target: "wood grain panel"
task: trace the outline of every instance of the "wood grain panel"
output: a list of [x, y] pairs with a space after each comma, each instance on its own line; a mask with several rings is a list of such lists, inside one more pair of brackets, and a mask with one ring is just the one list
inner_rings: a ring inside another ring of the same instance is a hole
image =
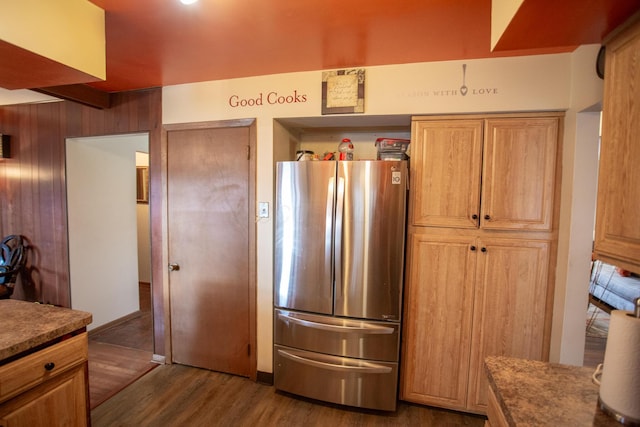
[[550, 290], [548, 273], [551, 248], [551, 242], [543, 240], [507, 239], [487, 237], [479, 240], [480, 249], [476, 274], [477, 278], [473, 319], [473, 334], [471, 352], [468, 405], [470, 409], [480, 411], [486, 410], [488, 385], [484, 372], [484, 359], [488, 356], [506, 356], [537, 360], [548, 360], [548, 350], [545, 345], [545, 318], [551, 308], [546, 306]]
[[474, 295], [476, 252], [470, 249], [477, 243], [473, 236], [456, 236], [448, 234], [416, 233], [410, 236], [410, 275], [406, 284], [405, 314], [402, 362], [402, 399], [418, 403], [464, 410], [466, 405], [471, 341], [471, 325]]
[[[11, 135], [12, 158], [0, 160], [0, 235], [21, 234], [27, 238], [31, 247], [26, 271], [12, 298], [33, 301], [39, 301], [67, 307], [71, 306], [69, 281], [65, 167], [65, 139], [71, 137], [83, 137], [142, 132], [149, 132], [151, 196], [152, 259], [156, 260], [152, 266], [154, 277], [161, 278], [161, 258], [160, 187], [161, 89], [112, 94], [113, 103], [111, 109], [99, 110], [69, 101], [0, 107], [0, 133]], [[154, 322], [157, 349], [164, 349], [164, 338], [162, 285], [153, 286], [155, 315]]]
[[414, 158], [422, 166], [413, 170], [413, 187], [418, 190], [412, 192], [414, 201], [412, 219], [414, 226], [436, 226], [470, 228], [477, 228], [480, 205], [480, 187], [482, 163], [482, 146], [483, 124], [482, 120], [413, 121], [413, 133], [415, 137]]
[[595, 252], [598, 258], [637, 273], [640, 272], [640, 187], [640, 169], [638, 165], [640, 161], [640, 145], [637, 140], [640, 133], [640, 73], [638, 65], [640, 61], [640, 15], [636, 21], [607, 43], [602, 125], [596, 218]]
[[482, 185], [482, 205], [480, 217], [481, 228], [536, 230], [550, 231], [552, 227], [556, 169], [556, 153], [558, 141], [559, 117], [533, 117], [529, 118], [487, 119], [484, 149], [484, 159]]

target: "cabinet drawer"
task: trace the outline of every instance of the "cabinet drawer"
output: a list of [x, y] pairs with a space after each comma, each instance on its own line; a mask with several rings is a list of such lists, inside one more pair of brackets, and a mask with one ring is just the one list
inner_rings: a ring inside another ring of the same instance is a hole
[[66, 371], [71, 368], [87, 361], [88, 357], [88, 347], [87, 332], [74, 337], [0, 367], [0, 402], [5, 401]]

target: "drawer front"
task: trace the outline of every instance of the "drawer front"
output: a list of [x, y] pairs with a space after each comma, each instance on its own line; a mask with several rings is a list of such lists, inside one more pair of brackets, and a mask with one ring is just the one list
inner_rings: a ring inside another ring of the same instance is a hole
[[275, 343], [286, 346], [295, 348], [347, 357], [394, 362], [398, 362], [400, 327], [397, 323], [355, 320], [316, 315], [276, 309], [275, 314]]
[[274, 385], [277, 389], [306, 397], [339, 404], [371, 409], [391, 411], [396, 410], [398, 367], [398, 363], [381, 362], [347, 358], [303, 351], [275, 345], [274, 364]]
[[87, 361], [88, 357], [88, 347], [87, 332], [81, 334], [0, 367], [0, 403], [46, 381], [51, 378], [71, 368]]

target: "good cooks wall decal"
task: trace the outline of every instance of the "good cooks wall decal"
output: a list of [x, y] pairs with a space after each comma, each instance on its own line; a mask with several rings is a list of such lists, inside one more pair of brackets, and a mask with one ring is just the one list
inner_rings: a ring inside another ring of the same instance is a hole
[[[309, 100], [309, 96], [301, 90], [297, 89], [289, 92], [283, 93], [277, 91], [263, 92], [254, 95], [246, 96], [242, 96], [237, 94], [231, 95], [228, 99], [229, 106], [233, 108], [254, 107], [261, 107], [267, 105], [282, 105], [307, 103]], [[498, 95], [498, 88], [494, 87], [478, 87], [468, 84], [467, 79], [467, 63], [461, 65], [460, 78], [460, 86], [425, 89], [415, 89], [406, 94], [411, 97], [460, 97], [489, 96]], [[365, 71], [361, 69], [359, 71]]]
[[306, 103], [308, 100], [308, 96], [303, 93], [299, 93], [297, 89], [292, 92], [293, 93], [283, 94], [273, 91], [266, 93], [261, 92], [255, 96], [243, 97], [235, 94], [229, 97], [228, 102], [230, 106], [234, 108], [239, 107], [248, 107], [268, 105], [278, 105], [287, 104]]

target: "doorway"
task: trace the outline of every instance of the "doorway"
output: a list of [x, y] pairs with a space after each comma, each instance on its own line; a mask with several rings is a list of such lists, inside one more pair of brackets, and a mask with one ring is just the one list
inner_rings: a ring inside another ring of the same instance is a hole
[[[91, 312], [94, 320], [88, 327], [89, 331], [110, 323], [139, 310], [139, 281], [138, 228], [136, 194], [136, 152], [148, 152], [149, 134], [126, 135], [80, 138], [69, 138], [66, 142], [66, 173], [71, 301], [71, 308]], [[150, 264], [150, 258], [143, 261]]]
[[255, 122], [251, 120], [166, 126], [167, 157], [167, 206], [171, 356], [173, 362], [252, 378], [256, 378], [255, 237], [255, 148]]
[[89, 355], [90, 403], [93, 408], [157, 365], [151, 363], [153, 352], [153, 324], [150, 301], [151, 297], [149, 205], [137, 200], [137, 166], [148, 166], [148, 159], [140, 153], [148, 153], [148, 134], [66, 139], [67, 202], [69, 238], [69, 264], [72, 308], [92, 313], [93, 321], [89, 326]]

